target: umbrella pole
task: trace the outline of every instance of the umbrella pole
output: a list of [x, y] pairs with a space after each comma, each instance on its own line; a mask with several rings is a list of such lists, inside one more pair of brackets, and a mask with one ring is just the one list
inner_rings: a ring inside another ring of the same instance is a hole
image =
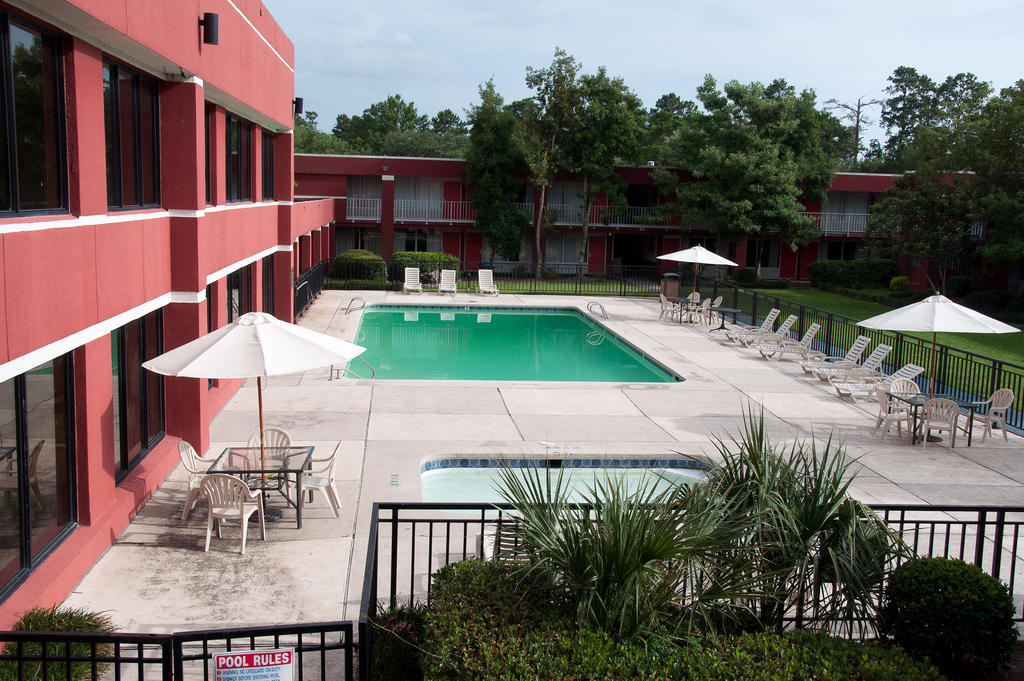
[[262, 378], [258, 376], [257, 379], [258, 405], [259, 418], [260, 440], [261, 468], [263, 468], [265, 451], [264, 442], [263, 400], [262, 399]]
[[929, 374], [930, 378], [929, 383], [929, 400], [933, 397], [935, 366], [935, 356], [936, 336], [936, 332], [933, 331], [931, 350], [930, 366], [930, 370]]
[[695, 263], [694, 266], [693, 290], [695, 293], [697, 290], [697, 274], [699, 266], [699, 263]]

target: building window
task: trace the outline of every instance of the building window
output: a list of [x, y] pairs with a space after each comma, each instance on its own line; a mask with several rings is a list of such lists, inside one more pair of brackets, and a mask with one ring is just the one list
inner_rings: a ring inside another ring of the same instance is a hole
[[73, 362], [69, 354], [50, 361], [0, 384], [0, 515], [4, 531], [0, 533], [0, 596], [6, 597], [72, 529], [77, 519], [74, 482], [73, 399]]
[[131, 322], [112, 333], [115, 443], [115, 467], [118, 482], [162, 439], [165, 429], [163, 376], [141, 368], [142, 363], [163, 353], [162, 310], [157, 310], [144, 317]]
[[6, 40], [6, 48], [1, 56], [3, 71], [0, 116], [0, 152], [4, 156], [0, 168], [0, 212], [59, 211], [67, 208], [66, 155], [63, 121], [64, 115], [62, 60], [58, 40], [53, 36], [24, 24], [5, 13], [0, 12], [0, 31]]
[[251, 201], [251, 123], [227, 114], [226, 119], [226, 130], [227, 152], [226, 194], [228, 202]]
[[262, 130], [262, 196], [263, 200], [272, 200], [275, 198], [274, 193], [274, 147], [275, 135], [267, 130]]
[[755, 268], [759, 267], [770, 268], [775, 268], [779, 267], [780, 257], [780, 250], [778, 241], [766, 239], [748, 239], [746, 245], [746, 257], [745, 266], [749, 268]]
[[442, 241], [440, 233], [430, 230], [404, 229], [394, 229], [394, 252], [400, 252], [404, 251], [411, 252], [442, 252]]
[[844, 241], [835, 240], [827, 242], [826, 253], [826, 259], [831, 260], [852, 260], [856, 258], [857, 245], [856, 241], [852, 240]]
[[272, 315], [274, 314], [274, 255], [272, 254], [262, 258], [262, 311]]
[[227, 275], [227, 322], [231, 323], [244, 314], [252, 311], [252, 265], [248, 265]]
[[204, 123], [205, 179], [205, 201], [208, 206], [212, 203], [211, 196], [211, 163], [210, 130], [211, 118], [213, 115], [213, 107], [208, 104], [205, 107]]
[[106, 149], [107, 192], [108, 206], [112, 208], [133, 208], [159, 204], [158, 131], [158, 83], [154, 80], [116, 62], [103, 61], [103, 79]]

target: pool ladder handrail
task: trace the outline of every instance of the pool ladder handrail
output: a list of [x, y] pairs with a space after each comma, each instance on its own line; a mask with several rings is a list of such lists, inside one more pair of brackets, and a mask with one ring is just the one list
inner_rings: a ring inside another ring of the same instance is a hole
[[[336, 378], [340, 379], [344, 374], [349, 374], [358, 379], [365, 380], [366, 378], [348, 367], [348, 365], [336, 368], [331, 364], [328, 380], [332, 381]], [[359, 359], [370, 371], [369, 381], [375, 379], [375, 371], [373, 367], [361, 357], [354, 358]]]
[[[364, 309], [366, 304], [365, 299], [361, 296], [353, 296], [350, 300], [348, 305], [345, 311], [346, 316], [347, 315], [354, 311], [358, 311]], [[353, 305], [358, 302], [359, 303], [358, 307], [353, 308]]]
[[[587, 306], [587, 311], [591, 314], [595, 316], [599, 314], [605, 319], [610, 319], [605, 309], [602, 304], [596, 301], [590, 301]], [[597, 311], [594, 309], [597, 308]]]

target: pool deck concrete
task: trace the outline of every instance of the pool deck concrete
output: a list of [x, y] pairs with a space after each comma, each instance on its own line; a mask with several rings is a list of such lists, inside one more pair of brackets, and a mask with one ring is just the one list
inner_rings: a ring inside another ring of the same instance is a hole
[[[303, 529], [296, 529], [292, 511], [268, 526], [266, 543], [251, 528], [245, 556], [238, 554], [238, 527], [226, 526], [224, 539], [215, 539], [205, 554], [206, 506], [201, 500], [187, 522], [179, 519], [185, 496], [184, 472], [179, 466], [66, 601], [70, 605], [105, 611], [126, 631], [159, 631], [357, 618], [371, 505], [377, 501], [420, 501], [420, 465], [424, 458], [448, 454], [512, 455], [563, 452], [572, 455], [686, 455], [715, 459], [712, 437], [737, 433], [746, 409], [763, 409], [770, 434], [777, 440], [838, 438], [856, 460], [852, 494], [868, 503], [1024, 505], [1024, 437], [998, 434], [982, 443], [977, 427], [972, 448], [961, 435], [952, 451], [941, 444], [915, 447], [893, 435], [881, 439], [872, 435], [878, 403], [855, 403], [838, 397], [827, 385], [801, 373], [795, 360], [769, 361], [700, 327], [658, 321], [657, 299], [599, 298], [611, 318], [600, 322], [686, 379], [676, 384], [642, 384], [328, 379], [328, 369], [269, 380], [264, 392], [265, 423], [286, 428], [295, 442], [315, 445], [318, 455], [336, 449], [341, 458], [337, 470], [343, 506], [340, 520], [333, 517], [322, 495], [305, 507]], [[324, 291], [301, 319], [301, 325], [352, 341], [361, 313], [344, 314], [350, 299], [357, 294], [374, 303], [576, 307], [585, 310], [590, 298], [563, 296], [447, 296], [373, 292]], [[213, 422], [208, 457], [231, 445], [244, 443], [257, 424], [255, 384], [250, 380]]]

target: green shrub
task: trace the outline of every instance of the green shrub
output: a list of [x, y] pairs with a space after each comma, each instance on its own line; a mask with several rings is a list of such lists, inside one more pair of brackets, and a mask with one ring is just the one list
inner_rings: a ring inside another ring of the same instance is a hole
[[[35, 607], [28, 611], [14, 626], [14, 631], [63, 632], [115, 632], [116, 628], [110, 618], [103, 614], [82, 609], [55, 606], [49, 608]], [[45, 678], [40, 662], [25, 662], [23, 676], [19, 677], [17, 663], [2, 659], [16, 655], [16, 649], [11, 645], [0, 657], [0, 678], [4, 681], [19, 679]], [[73, 662], [69, 677], [65, 663], [52, 661], [47, 664], [46, 674], [49, 679], [70, 679], [74, 681], [92, 678], [92, 666], [90, 662]], [[64, 643], [46, 643], [47, 657], [60, 659], [66, 655]], [[71, 644], [70, 655], [87, 657], [91, 654], [92, 644], [83, 642]], [[43, 650], [40, 643], [26, 643], [23, 647], [23, 656], [40, 656]], [[98, 645], [96, 649], [97, 656], [109, 656], [113, 649], [113, 645]], [[98, 664], [100, 675], [108, 665]]]
[[789, 281], [782, 279], [772, 280], [758, 279], [750, 285], [751, 288], [764, 289], [788, 289], [790, 286]]
[[397, 291], [402, 289], [402, 282], [398, 281], [391, 281], [384, 279], [373, 280], [351, 279], [326, 278], [324, 284], [325, 289], [336, 290], [386, 290]]
[[946, 285], [946, 291], [947, 295], [959, 298], [966, 296], [974, 290], [974, 281], [971, 277], [956, 275], [948, 278]]
[[394, 253], [391, 260], [391, 279], [401, 282], [404, 278], [404, 268], [409, 267], [418, 267], [422, 278], [428, 279], [423, 283], [432, 283], [433, 279], [432, 273], [438, 272], [442, 269], [453, 269], [457, 270], [461, 267], [459, 257], [445, 253], [427, 252], [407, 252], [403, 251]]
[[822, 288], [830, 286], [845, 286], [849, 283], [845, 278], [843, 273], [844, 269], [844, 261], [832, 260], [820, 260], [807, 266], [811, 285], [817, 288]]
[[889, 289], [894, 292], [905, 291], [909, 288], [909, 277], [905, 276], [896, 276], [891, 278], [889, 285]]
[[961, 561], [942, 558], [917, 558], [900, 565], [890, 576], [880, 620], [881, 632], [915, 657], [928, 657], [942, 669], [953, 670], [966, 663], [998, 664], [1008, 660], [1018, 637], [1013, 618], [1015, 610], [1013, 600], [1007, 587], [997, 579], [984, 573], [979, 567]]
[[1011, 294], [1005, 291], [985, 290], [987, 291], [976, 291], [971, 293], [966, 296], [965, 303], [967, 306], [987, 314], [997, 316], [1005, 312], [1013, 298]]
[[899, 650], [873, 646], [810, 632], [789, 632], [781, 635], [765, 633], [749, 634], [725, 642], [720, 646], [690, 646], [684, 653], [684, 666], [689, 671], [688, 681], [802, 681], [812, 679], [819, 681], [940, 681], [944, 678], [938, 670], [928, 663], [915, 661]]
[[822, 260], [807, 266], [812, 286], [819, 288], [835, 287], [867, 288], [887, 286], [898, 273], [896, 260], [884, 258], [863, 258], [849, 261], [833, 260]]
[[758, 281], [759, 278], [755, 269], [747, 268], [740, 268], [734, 273], [733, 278], [736, 284], [742, 286], [748, 286]]
[[425, 607], [420, 604], [406, 605], [393, 609], [381, 609], [371, 622], [374, 628], [371, 664], [369, 678], [375, 681], [419, 681], [424, 678], [420, 660], [424, 636], [424, 623]]
[[360, 249], [351, 249], [338, 255], [335, 260], [334, 269], [330, 276], [339, 279], [374, 280], [382, 280], [386, 278], [387, 271], [385, 261], [379, 256], [369, 251]]

